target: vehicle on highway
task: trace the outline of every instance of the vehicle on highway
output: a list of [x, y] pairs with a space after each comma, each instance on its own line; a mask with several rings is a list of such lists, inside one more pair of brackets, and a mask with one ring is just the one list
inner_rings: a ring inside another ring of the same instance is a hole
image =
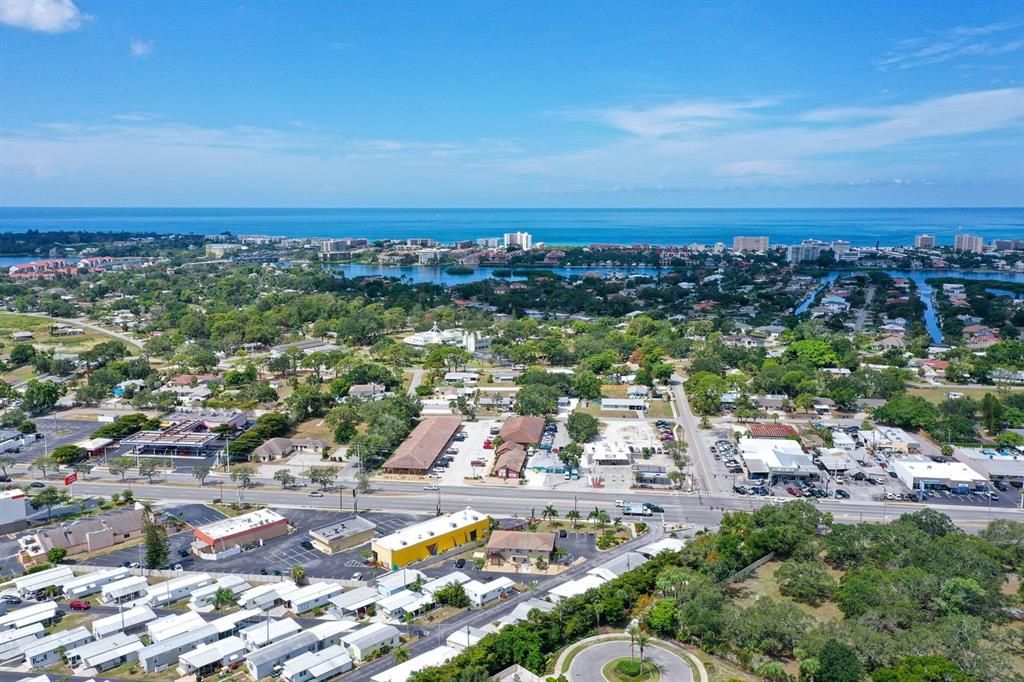
[[91, 605], [88, 601], [80, 600], [76, 600], [69, 601], [69, 609], [74, 610], [83, 611], [91, 609]]
[[665, 512], [664, 508], [659, 505], [648, 502], [644, 505], [653, 512], [658, 513], [663, 513]]
[[45, 488], [46, 486], [45, 484], [39, 481], [34, 481], [29, 484], [30, 489], [31, 488]]
[[626, 502], [622, 508], [623, 515], [638, 516], [652, 516], [652, 511], [645, 505]]
[[324, 497], [323, 492], [316, 490], [309, 492], [309, 496], [314, 497]]
[[431, 484], [433, 485], [427, 485], [423, 487], [423, 490], [430, 491], [437, 491], [439, 490], [439, 486], [435, 484]]

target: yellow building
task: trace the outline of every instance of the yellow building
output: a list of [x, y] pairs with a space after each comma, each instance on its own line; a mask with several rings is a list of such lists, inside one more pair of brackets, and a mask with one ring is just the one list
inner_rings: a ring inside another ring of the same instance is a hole
[[395, 570], [416, 561], [439, 555], [471, 542], [485, 539], [489, 536], [490, 518], [486, 515], [475, 511], [468, 507], [464, 510], [435, 518], [402, 529], [397, 532], [374, 541], [371, 547], [379, 564]]

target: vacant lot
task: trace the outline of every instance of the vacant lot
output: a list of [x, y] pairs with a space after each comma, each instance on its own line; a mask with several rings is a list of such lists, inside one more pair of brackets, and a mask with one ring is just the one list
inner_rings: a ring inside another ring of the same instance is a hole
[[[761, 566], [751, 577], [735, 586], [740, 592], [739, 603], [744, 606], [750, 605], [758, 596], [764, 595], [776, 600], [793, 601], [781, 595], [778, 585], [775, 579], [775, 573], [782, 562], [772, 561]], [[842, 620], [843, 616], [834, 603], [826, 602], [817, 607], [813, 607], [809, 605], [793, 602], [798, 607], [819, 622]], [[836, 571], [830, 571], [835, 579], [839, 579], [841, 573]]]
[[74, 353], [89, 349], [101, 342], [111, 341], [113, 337], [83, 328], [84, 333], [76, 336], [54, 337], [50, 335], [49, 329], [57, 322], [50, 318], [16, 313], [0, 312], [0, 342], [7, 351], [16, 343], [11, 337], [14, 332], [25, 331], [32, 332], [34, 337], [30, 342], [34, 345], [58, 352]]
[[[923, 397], [933, 403], [939, 403], [946, 399], [947, 392], [959, 392], [973, 399], [980, 400], [987, 393], [997, 394], [999, 390], [1006, 390], [1007, 387], [999, 387], [992, 386], [984, 388], [963, 388], [945, 387], [923, 388], [909, 388], [908, 394]], [[1024, 387], [1008, 387], [1011, 391], [1024, 391]]]

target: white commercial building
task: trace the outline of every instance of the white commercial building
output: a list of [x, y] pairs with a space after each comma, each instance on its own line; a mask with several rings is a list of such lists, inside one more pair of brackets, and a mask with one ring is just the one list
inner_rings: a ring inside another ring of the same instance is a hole
[[67, 599], [80, 599], [99, 592], [103, 586], [130, 576], [130, 568], [118, 567], [106, 570], [84, 574], [62, 584], [63, 593]]
[[785, 439], [753, 438], [739, 438], [739, 450], [749, 473], [753, 476], [792, 477], [807, 477], [816, 472], [817, 468], [813, 463], [810, 455], [806, 454], [796, 441]]
[[65, 565], [25, 575], [14, 580], [16, 588], [23, 598], [31, 597], [49, 587], [60, 587], [64, 584], [73, 580], [75, 576], [70, 568]]
[[180, 675], [195, 675], [198, 680], [223, 667], [229, 666], [242, 660], [245, 654], [244, 644], [238, 636], [231, 636], [212, 643], [200, 646], [189, 652], [185, 652], [180, 655], [177, 670]]
[[86, 643], [72, 649], [67, 649], [65, 655], [69, 664], [74, 668], [87, 668], [102, 672], [126, 663], [137, 660], [139, 651], [145, 647], [137, 636], [119, 633], [106, 638]]
[[144, 631], [147, 624], [157, 619], [156, 615], [149, 606], [142, 605], [129, 609], [125, 609], [118, 613], [94, 620], [92, 624], [93, 634], [98, 640], [120, 632], [124, 632], [130, 634]]
[[211, 577], [204, 573], [173, 578], [152, 586], [148, 590], [146, 598], [147, 603], [155, 607], [167, 605], [188, 597], [196, 590], [209, 585], [213, 582]]
[[308, 652], [290, 660], [285, 663], [281, 673], [281, 678], [287, 682], [323, 682], [352, 669], [353, 661], [342, 645], [333, 645], [319, 651]]
[[37, 640], [24, 651], [26, 663], [31, 668], [38, 668], [47, 667], [61, 662], [63, 652], [77, 647], [94, 639], [89, 632], [83, 625], [70, 630], [60, 631]]
[[847, 453], [851, 453], [855, 451], [856, 447], [855, 441], [851, 435], [843, 431], [834, 431], [832, 434], [833, 444], [834, 448], [842, 450]]
[[133, 601], [143, 596], [149, 587], [148, 582], [145, 578], [138, 576], [132, 576], [115, 581], [106, 585], [102, 586], [100, 600], [106, 604], [119, 604]]
[[472, 580], [462, 585], [466, 594], [473, 606], [480, 607], [505, 595], [515, 591], [515, 583], [510, 578], [502, 576], [486, 583], [482, 583], [476, 580]]
[[345, 636], [341, 639], [353, 660], [357, 662], [365, 660], [382, 647], [392, 647], [400, 643], [400, 631], [392, 625], [381, 623], [375, 623]]
[[331, 598], [339, 594], [343, 591], [341, 586], [333, 583], [314, 583], [302, 587], [290, 593], [288, 599], [290, 605], [289, 610], [297, 614], [305, 613], [327, 605]]
[[957, 461], [937, 463], [925, 458], [917, 459], [904, 458], [895, 460], [891, 465], [899, 480], [912, 490], [936, 488], [947, 489], [957, 492], [964, 492], [988, 489], [988, 479], [967, 465]]

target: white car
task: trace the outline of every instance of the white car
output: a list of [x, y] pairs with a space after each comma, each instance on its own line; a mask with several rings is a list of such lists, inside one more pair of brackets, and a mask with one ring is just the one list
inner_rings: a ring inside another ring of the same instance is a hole
[[424, 490], [429, 491], [435, 491], [439, 490], [439, 486], [435, 484], [436, 485], [428, 485], [423, 487]]
[[316, 497], [323, 497], [323, 493], [320, 491], [316, 490], [309, 492], [309, 496]]

